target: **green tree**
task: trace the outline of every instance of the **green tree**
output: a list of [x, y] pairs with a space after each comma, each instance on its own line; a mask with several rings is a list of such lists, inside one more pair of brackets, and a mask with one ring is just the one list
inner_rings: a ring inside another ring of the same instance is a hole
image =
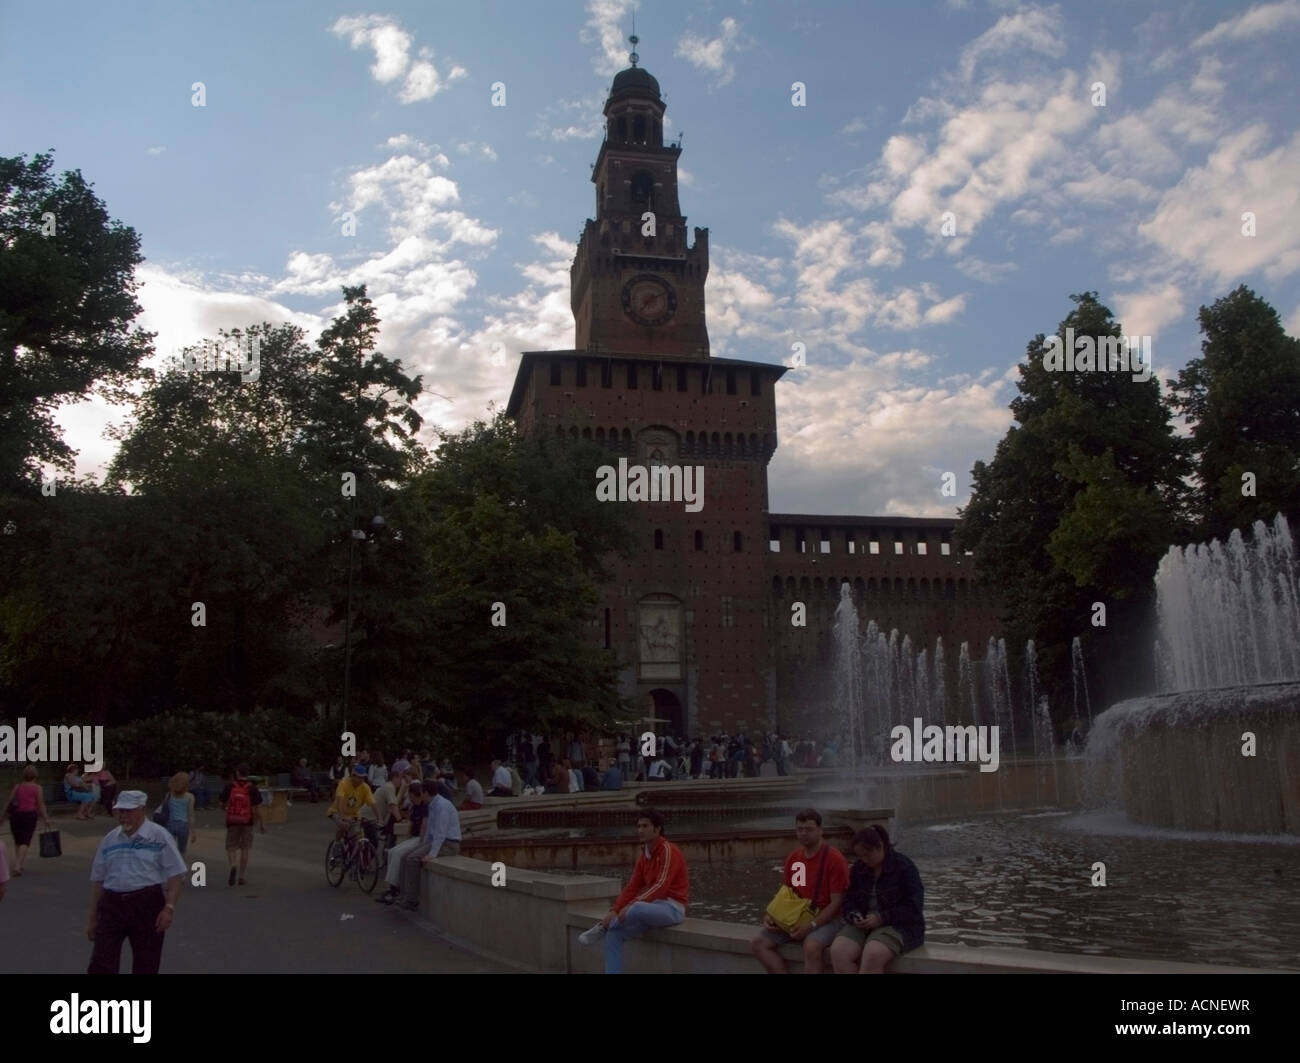
[[[388, 528], [376, 547], [364, 549], [356, 583], [354, 625], [360, 629], [353, 660], [354, 688], [418, 706], [429, 721], [484, 742], [517, 726], [596, 727], [607, 725], [623, 706], [616, 692], [618, 661], [589, 640], [604, 556], [611, 551], [627, 552], [633, 547], [632, 507], [598, 502], [594, 489], [596, 468], [609, 459], [606, 452], [588, 442], [526, 439], [503, 413], [444, 438], [434, 463], [396, 497], [386, 513]], [[505, 607], [505, 627], [490, 624], [497, 601]]]
[[152, 335], [130, 325], [141, 309], [135, 299], [134, 267], [142, 261], [137, 232], [109, 218], [105, 207], [78, 171], [66, 172], [57, 182], [51, 174], [52, 154], [36, 154], [29, 162], [26, 156], [0, 158], [0, 491], [22, 491], [39, 479], [41, 462], [70, 471], [74, 457], [53, 419], [57, 407], [99, 388], [111, 399], [121, 399], [128, 384], [139, 374], [139, 361], [151, 352]]
[[[1180, 532], [1186, 455], [1170, 424], [1170, 412], [1154, 378], [1137, 382], [1126, 372], [1052, 372], [1045, 366], [1046, 338], [1040, 334], [1028, 343], [1012, 408], [1015, 419], [990, 463], [974, 463], [972, 499], [961, 513], [957, 534], [963, 548], [973, 550], [980, 578], [998, 589], [1006, 605], [1008, 646], [1019, 650], [1028, 638], [1036, 639], [1041, 679], [1059, 732], [1071, 717], [1070, 643], [1082, 635], [1096, 685], [1102, 702], [1148, 685], [1151, 676], [1146, 632], [1153, 595], [1152, 579], [1158, 559]], [[1061, 323], [1057, 334], [1064, 345], [1067, 327], [1078, 337], [1117, 337], [1122, 335], [1109, 310], [1091, 292], [1071, 297], [1077, 306]], [[1094, 602], [1106, 605], [1106, 627], [1093, 627]]]
[[[1234, 528], [1246, 529], [1256, 520], [1270, 521], [1279, 510], [1294, 519], [1300, 516], [1300, 340], [1286, 335], [1275, 310], [1246, 286], [1242, 286], [1199, 312], [1202, 357], [1191, 360], [1170, 383], [1174, 406], [1190, 421], [1195, 463], [1197, 538], [1226, 538]], [[1254, 495], [1243, 494], [1243, 475], [1254, 474]]]

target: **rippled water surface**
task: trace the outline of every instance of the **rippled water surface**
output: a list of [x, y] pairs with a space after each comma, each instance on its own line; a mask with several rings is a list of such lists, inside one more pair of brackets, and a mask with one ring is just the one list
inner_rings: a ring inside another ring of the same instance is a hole
[[[897, 847], [916, 862], [924, 883], [928, 943], [1018, 947], [1039, 950], [1246, 966], [1300, 968], [1300, 845], [1290, 842], [1227, 842], [1207, 835], [1194, 839], [1100, 832], [1093, 821], [1055, 813], [974, 818], [903, 826]], [[756, 923], [781, 879], [781, 862], [773, 860], [730, 864], [692, 865], [690, 916]], [[1105, 863], [1106, 887], [1090, 885], [1095, 862]]]

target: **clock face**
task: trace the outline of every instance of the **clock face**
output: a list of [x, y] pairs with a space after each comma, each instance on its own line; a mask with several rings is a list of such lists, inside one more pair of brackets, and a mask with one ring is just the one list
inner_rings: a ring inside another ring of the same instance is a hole
[[664, 325], [676, 312], [676, 293], [668, 282], [652, 274], [640, 274], [629, 279], [623, 287], [622, 300], [625, 313], [637, 323], [648, 326]]

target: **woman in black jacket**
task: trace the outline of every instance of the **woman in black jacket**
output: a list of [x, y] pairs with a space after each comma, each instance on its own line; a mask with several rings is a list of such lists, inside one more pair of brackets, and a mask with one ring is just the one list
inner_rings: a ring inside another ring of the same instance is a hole
[[895, 957], [918, 947], [924, 941], [923, 888], [917, 867], [909, 858], [893, 849], [884, 828], [872, 826], [853, 834], [852, 846], [857, 859], [850, 872], [850, 882], [843, 906], [845, 923], [831, 946], [832, 965], [836, 974], [881, 973]]

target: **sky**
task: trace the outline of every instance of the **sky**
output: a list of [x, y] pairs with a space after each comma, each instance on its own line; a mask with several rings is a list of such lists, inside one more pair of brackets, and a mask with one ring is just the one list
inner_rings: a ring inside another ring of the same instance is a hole
[[[668, 106], [665, 141], [683, 133], [681, 203], [690, 224], [711, 230], [706, 316], [714, 356], [790, 364], [796, 342], [807, 352], [776, 388], [780, 445], [768, 472], [772, 512], [951, 517], [968, 499], [972, 463], [990, 458], [1010, 423], [1018, 363], [1035, 334], [1054, 332], [1076, 293], [1095, 289], [1128, 334], [1149, 336], [1156, 373], [1166, 379], [1200, 352], [1196, 311], [1244, 282], [1274, 306], [1291, 334], [1300, 334], [1300, 123], [1296, 106], [1300, 2], [1028, 4], [963, 0], [874, 3], [615, 0], [337, 5], [328, 2], [54, 3], [0, 5], [0, 155], [55, 151], [55, 172], [79, 168], [115, 217], [142, 235], [141, 325], [156, 333], [157, 364], [219, 329], [292, 320], [314, 337], [342, 308], [341, 285], [365, 283], [383, 320], [380, 349], [423, 378], [426, 428], [459, 429], [507, 400], [520, 351], [573, 347], [568, 270], [584, 220], [596, 212], [590, 174], [602, 137], [601, 109], [614, 73], [626, 66], [634, 6], [640, 64], [658, 78]], [[64, 407], [58, 417], [83, 473], [100, 471], [117, 446], [102, 431], [128, 413], [95, 400]], [[944, 472], [956, 474], [957, 497], [942, 494]]]

